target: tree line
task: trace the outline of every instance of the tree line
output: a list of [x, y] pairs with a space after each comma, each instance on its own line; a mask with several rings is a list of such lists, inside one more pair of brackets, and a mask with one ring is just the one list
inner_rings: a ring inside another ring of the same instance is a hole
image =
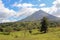
[[9, 34], [10, 32], [19, 31], [25, 30], [29, 30], [30, 34], [31, 33], [33, 32], [30, 30], [35, 29], [39, 29], [40, 31], [41, 32], [46, 33], [48, 29], [48, 27], [55, 27], [60, 26], [59, 23], [60, 25], [60, 23], [56, 22], [52, 22], [47, 19], [49, 18], [43, 17], [41, 20], [37, 21], [33, 21], [27, 22], [29, 21], [23, 22], [16, 22], [4, 23], [0, 23], [0, 32], [4, 32], [6, 35], [6, 33]]

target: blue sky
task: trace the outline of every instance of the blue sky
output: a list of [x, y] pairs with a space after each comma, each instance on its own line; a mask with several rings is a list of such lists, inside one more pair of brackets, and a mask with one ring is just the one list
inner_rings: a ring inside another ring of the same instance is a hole
[[[11, 22], [20, 20], [34, 13], [35, 11], [42, 10], [46, 12], [55, 16], [60, 17], [60, 11], [59, 13], [60, 7], [60, 0], [0, 0], [0, 22]], [[58, 13], [58, 14], [57, 15], [57, 13]]]
[[19, 4], [28, 3], [26, 4], [30, 3], [29, 4], [37, 5], [38, 6], [34, 6], [32, 7], [39, 8], [41, 7], [39, 5], [44, 3], [45, 4], [47, 5], [43, 7], [50, 7], [54, 4], [51, 3], [55, 0], [2, 0], [2, 2], [3, 2], [5, 7], [11, 9], [15, 10], [13, 11], [21, 10], [17, 7], [12, 7], [12, 5], [16, 2]]

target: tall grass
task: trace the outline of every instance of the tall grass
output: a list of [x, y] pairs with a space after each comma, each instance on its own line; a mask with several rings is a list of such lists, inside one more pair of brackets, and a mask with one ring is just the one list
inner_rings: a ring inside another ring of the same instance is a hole
[[27, 29], [26, 33], [25, 31], [11, 32], [10, 35], [3, 35], [1, 31], [0, 34], [0, 40], [60, 40], [60, 28], [49, 28], [48, 33], [42, 34], [36, 29], [32, 30], [32, 34], [29, 33]]

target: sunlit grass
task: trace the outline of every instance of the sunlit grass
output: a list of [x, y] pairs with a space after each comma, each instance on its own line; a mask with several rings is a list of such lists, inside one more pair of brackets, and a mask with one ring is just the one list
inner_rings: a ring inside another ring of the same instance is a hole
[[42, 34], [36, 29], [32, 30], [32, 34], [30, 34], [27, 30], [26, 32], [24, 31], [12, 32], [11, 31], [10, 35], [3, 35], [1, 31], [0, 34], [0, 40], [60, 40], [60, 28], [49, 28], [49, 29], [48, 33]]

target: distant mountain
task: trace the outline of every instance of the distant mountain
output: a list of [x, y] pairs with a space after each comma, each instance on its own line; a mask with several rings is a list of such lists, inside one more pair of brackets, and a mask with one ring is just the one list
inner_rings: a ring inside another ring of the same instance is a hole
[[33, 21], [40, 20], [44, 17], [47, 17], [49, 20], [56, 21], [60, 20], [58, 17], [52, 15], [45, 12], [41, 10], [37, 11], [31, 15], [27, 17], [26, 18], [21, 20], [22, 21]]

